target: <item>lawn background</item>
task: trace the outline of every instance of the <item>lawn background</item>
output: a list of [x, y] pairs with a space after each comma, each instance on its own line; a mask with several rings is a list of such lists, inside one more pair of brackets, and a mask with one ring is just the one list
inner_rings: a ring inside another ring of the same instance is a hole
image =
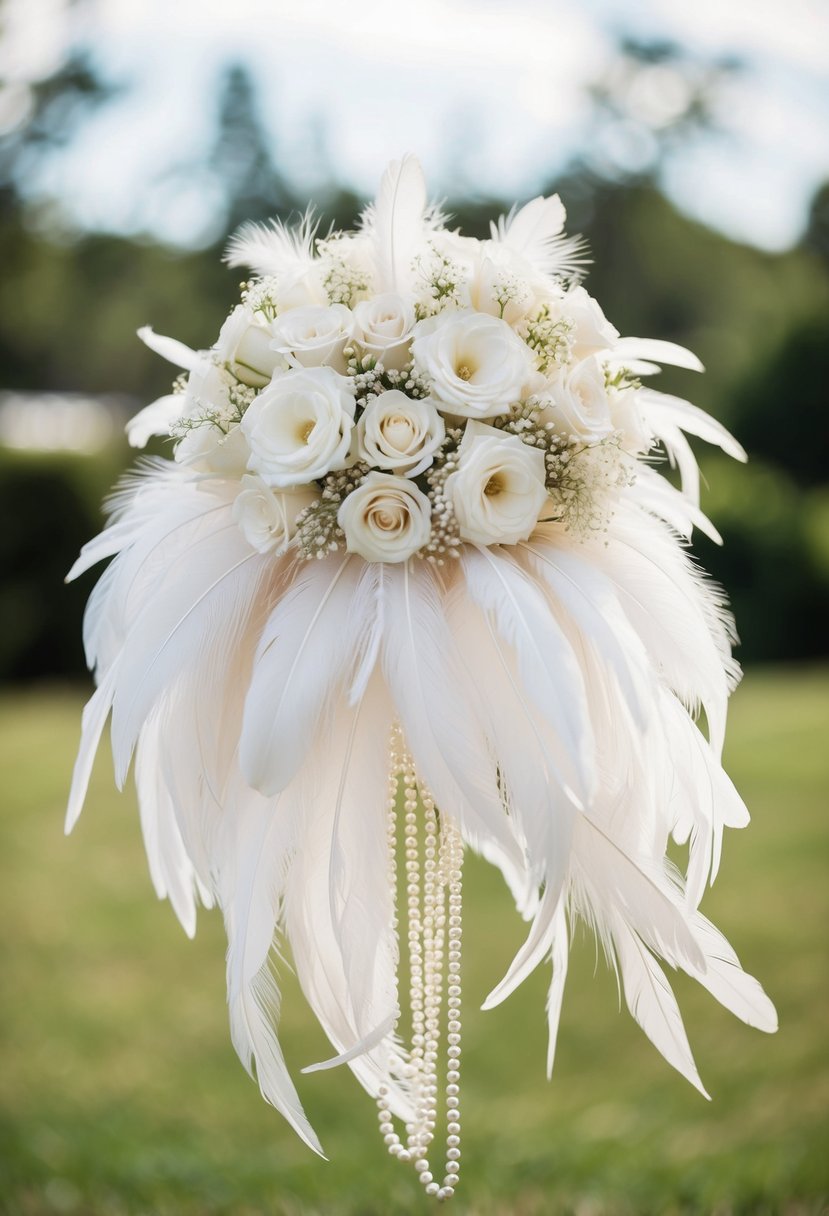
[[[282, 1038], [306, 1107], [331, 1159], [315, 1159], [260, 1096], [232, 1053], [226, 1022], [223, 931], [216, 913], [202, 914], [195, 943], [187, 942], [169, 907], [156, 901], [149, 882], [132, 795], [117, 796], [104, 756], [96, 767], [87, 808], [73, 838], [62, 835], [63, 806], [78, 732], [83, 691], [57, 688], [6, 693], [0, 700], [0, 958], [3, 992], [0, 1033], [0, 1212], [22, 1216], [68, 1213], [80, 1216], [163, 1215], [386, 1216], [434, 1211], [411, 1173], [384, 1155], [373, 1106], [346, 1070], [299, 1078], [300, 1066], [330, 1054], [290, 975], [285, 976]], [[749, 829], [727, 836], [720, 879], [703, 904], [778, 1005], [782, 1029], [771, 1038], [744, 1027], [682, 975], [675, 984], [710, 1105], [665, 1064], [619, 1005], [614, 980], [584, 933], [575, 942], [553, 1083], [544, 1080], [546, 968], [501, 1007], [486, 1015], [476, 1009], [521, 942], [522, 928], [494, 874], [470, 862], [466, 882], [463, 1178], [454, 1213], [602, 1216], [693, 1213], [810, 1216], [829, 1211], [829, 1077], [826, 1024], [829, 1008], [827, 838], [829, 791], [829, 671], [755, 668], [734, 696], [727, 763], [754, 816]]]

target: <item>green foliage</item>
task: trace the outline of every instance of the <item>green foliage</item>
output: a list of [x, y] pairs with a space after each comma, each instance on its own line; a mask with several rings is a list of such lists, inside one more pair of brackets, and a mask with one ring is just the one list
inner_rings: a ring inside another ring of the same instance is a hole
[[84, 543], [104, 525], [101, 501], [119, 472], [124, 457], [118, 451], [107, 460], [68, 455], [32, 456], [0, 450], [0, 517], [6, 524], [0, 531], [0, 568], [4, 572], [0, 589], [0, 679], [16, 680], [70, 672], [80, 674], [84, 668], [80, 629], [84, 605], [95, 579], [91, 573], [66, 586], [64, 579]]
[[[223, 930], [216, 913], [203, 913], [195, 942], [187, 943], [168, 906], [153, 900], [131, 795], [117, 796], [107, 763], [97, 765], [88, 806], [74, 836], [65, 841], [60, 828], [82, 704], [78, 692], [38, 692], [0, 700], [0, 762], [5, 790], [0, 820], [0, 920], [5, 996], [0, 1012], [0, 1211], [7, 1216], [315, 1216], [387, 1216], [432, 1211], [413, 1176], [384, 1154], [373, 1106], [346, 1069], [301, 1078], [299, 1068], [330, 1053], [286, 966], [283, 1032], [286, 1054], [331, 1161], [316, 1160], [260, 1096], [232, 1053], [225, 1016]], [[735, 696], [727, 762], [754, 815], [751, 827], [726, 839], [722, 875], [703, 903], [778, 1004], [782, 1029], [770, 1038], [739, 1024], [692, 981], [672, 975], [711, 1102], [707, 1103], [666, 1065], [619, 1006], [615, 983], [584, 933], [575, 941], [553, 1082], [544, 1081], [546, 967], [501, 1007], [484, 1015], [476, 1007], [507, 966], [525, 931], [492, 869], [470, 861], [465, 895], [464, 1178], [452, 1209], [460, 1216], [726, 1216], [819, 1216], [829, 1199], [829, 1167], [825, 1150], [829, 1091], [824, 1029], [829, 983], [825, 960], [827, 825], [829, 672], [781, 671], [752, 672]]]

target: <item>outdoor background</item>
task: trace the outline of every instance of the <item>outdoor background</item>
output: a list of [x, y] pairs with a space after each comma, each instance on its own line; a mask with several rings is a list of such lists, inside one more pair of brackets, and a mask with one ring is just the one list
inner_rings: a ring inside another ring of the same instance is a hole
[[[691, 984], [677, 986], [711, 1105], [672, 1073], [619, 1008], [614, 983], [586, 937], [576, 942], [553, 1083], [544, 1081], [544, 984], [541, 975], [494, 1014], [474, 1012], [517, 946], [522, 928], [484, 867], [470, 866], [464, 1110], [464, 1176], [457, 1212], [491, 1214], [783, 1213], [800, 1216], [829, 1212], [829, 961], [826, 950], [829, 759], [829, 10], [822, 0], [558, 3], [553, 0], [364, 0], [355, 12], [335, 1], [0, 0], [0, 1175], [0, 1213], [372, 1214], [428, 1211], [415, 1180], [384, 1155], [370, 1104], [349, 1074], [306, 1078], [299, 1086], [331, 1160], [316, 1161], [261, 1099], [233, 1055], [225, 1022], [222, 925], [207, 913], [192, 945], [151, 893], [131, 794], [116, 795], [102, 755], [84, 818], [71, 841], [62, 836], [63, 805], [88, 684], [80, 641], [81, 613], [95, 575], [66, 588], [62, 579], [81, 544], [101, 527], [100, 500], [132, 458], [123, 439], [124, 418], [168, 389], [172, 370], [134, 338], [140, 324], [207, 348], [237, 295], [237, 276], [220, 261], [226, 237], [242, 220], [300, 214], [312, 199], [328, 224], [350, 226], [390, 158], [413, 150], [462, 229], [477, 236], [514, 201], [557, 190], [594, 255], [587, 286], [622, 333], [676, 340], [700, 353], [707, 373], [665, 372], [664, 384], [724, 420], [751, 454], [747, 467], [704, 452], [704, 505], [725, 538], [724, 549], [700, 542], [698, 557], [732, 595], [747, 677], [735, 696], [727, 763], [755, 818], [750, 829], [727, 840], [722, 876], [705, 905], [778, 1004], [782, 1029], [770, 1040], [734, 1022]], [[325, 1051], [289, 976], [284, 1011], [286, 1052], [296, 1070]]]

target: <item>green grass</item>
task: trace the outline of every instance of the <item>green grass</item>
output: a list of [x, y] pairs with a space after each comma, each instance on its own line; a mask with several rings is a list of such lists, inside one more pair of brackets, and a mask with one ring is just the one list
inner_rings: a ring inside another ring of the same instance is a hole
[[[225, 1020], [223, 930], [216, 914], [203, 914], [195, 943], [189, 943], [149, 885], [132, 797], [116, 795], [106, 763], [98, 763], [85, 816], [71, 839], [62, 837], [63, 806], [78, 730], [81, 695], [55, 690], [8, 695], [0, 701], [2, 1005], [0, 1079], [0, 1213], [76, 1213], [80, 1216], [243, 1214], [354, 1216], [433, 1211], [412, 1174], [384, 1155], [373, 1106], [346, 1070], [299, 1078], [300, 1091], [331, 1161], [314, 1158], [262, 1098], [233, 1055]], [[728, 836], [720, 879], [704, 905], [778, 1004], [782, 1030], [770, 1038], [739, 1024], [690, 981], [676, 984], [701, 1073], [714, 1098], [710, 1105], [664, 1063], [618, 1004], [614, 981], [585, 936], [576, 941], [553, 1083], [544, 1080], [546, 975], [539, 973], [500, 1009], [484, 1015], [476, 1007], [507, 964], [523, 930], [492, 873], [470, 863], [467, 882], [463, 1182], [453, 1210], [482, 1216], [779, 1213], [803, 1216], [829, 1211], [829, 1072], [826, 1061], [828, 887], [826, 877], [829, 770], [829, 672], [751, 672], [734, 700], [727, 762], [755, 817], [749, 830]], [[327, 1052], [290, 975], [286, 978], [282, 1038], [294, 1071]]]

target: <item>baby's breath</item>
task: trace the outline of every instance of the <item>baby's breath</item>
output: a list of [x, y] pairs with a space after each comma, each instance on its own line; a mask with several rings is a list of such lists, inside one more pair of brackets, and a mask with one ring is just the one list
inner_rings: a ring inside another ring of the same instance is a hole
[[345, 543], [345, 536], [337, 521], [337, 514], [344, 499], [362, 482], [370, 469], [365, 463], [358, 463], [345, 470], [330, 473], [321, 480], [319, 500], [303, 510], [297, 517], [296, 543], [300, 553], [306, 559], [323, 558], [328, 554], [339, 550]]
[[322, 282], [330, 304], [341, 304], [351, 308], [361, 299], [369, 295], [370, 283], [368, 274], [348, 261], [341, 252], [344, 233], [334, 233], [329, 238], [317, 240], [317, 250], [320, 258], [322, 274]]
[[266, 324], [272, 322], [278, 314], [277, 297], [278, 281], [273, 275], [247, 281], [241, 284], [241, 300], [255, 314], [259, 314]]
[[465, 276], [460, 264], [429, 242], [427, 254], [417, 259], [415, 263], [418, 279], [417, 289], [419, 297], [415, 305], [415, 313], [418, 321], [438, 314], [449, 308], [458, 308], [464, 305], [463, 292]]
[[550, 375], [571, 360], [573, 322], [567, 318], [553, 319], [548, 306], [544, 305], [538, 312], [520, 322], [516, 330], [533, 352], [539, 371], [545, 375]]
[[426, 492], [431, 504], [431, 534], [429, 542], [419, 552], [419, 556], [437, 566], [444, 566], [446, 559], [458, 558], [462, 544], [458, 523], [451, 499], [446, 496], [445, 486], [448, 476], [457, 469], [457, 451], [463, 436], [462, 428], [447, 429], [445, 439], [432, 464], [423, 476]]

